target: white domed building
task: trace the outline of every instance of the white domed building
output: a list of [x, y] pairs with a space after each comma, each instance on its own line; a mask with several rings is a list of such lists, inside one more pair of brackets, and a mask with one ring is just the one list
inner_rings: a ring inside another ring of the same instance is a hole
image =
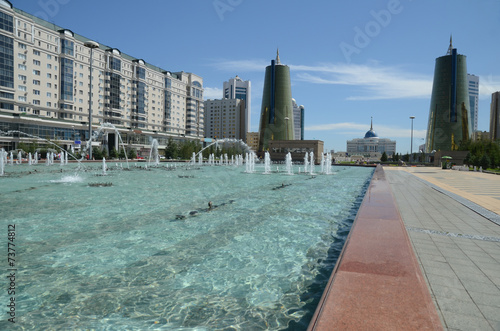
[[347, 152], [349, 156], [353, 157], [357, 156], [366, 160], [380, 160], [381, 156], [385, 152], [389, 158], [396, 153], [396, 142], [386, 138], [379, 138], [375, 131], [373, 129], [373, 121], [372, 119], [370, 130], [366, 132], [364, 138], [359, 138], [347, 141]]

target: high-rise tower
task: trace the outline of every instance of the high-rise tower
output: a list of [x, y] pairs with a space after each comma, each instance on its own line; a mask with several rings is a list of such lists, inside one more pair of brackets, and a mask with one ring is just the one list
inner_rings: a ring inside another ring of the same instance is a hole
[[245, 112], [243, 120], [244, 120], [243, 125], [240, 129], [244, 137], [246, 137], [246, 133], [250, 131], [251, 115], [251, 81], [243, 81], [237, 74], [236, 77], [230, 79], [226, 82], [223, 83], [223, 97], [226, 99], [239, 99], [245, 101]]
[[469, 111], [471, 120], [471, 128], [472, 132], [478, 131], [478, 112], [479, 90], [479, 76], [471, 74], [467, 74], [468, 80], [468, 86], [470, 105]]
[[452, 47], [452, 41], [450, 36], [450, 44], [447, 55], [437, 58], [436, 60], [432, 93], [429, 115], [426, 145], [426, 152], [442, 150], [457, 150], [460, 142], [470, 139], [471, 135], [471, 118], [469, 112], [470, 105], [469, 98], [466, 60], [466, 56], [457, 54], [457, 49]]
[[280, 63], [279, 54], [278, 50], [276, 60], [272, 60], [270, 65], [266, 67], [259, 130], [260, 139], [259, 142], [259, 153], [268, 149], [268, 144], [270, 140], [294, 140], [294, 129], [293, 110], [289, 67]]

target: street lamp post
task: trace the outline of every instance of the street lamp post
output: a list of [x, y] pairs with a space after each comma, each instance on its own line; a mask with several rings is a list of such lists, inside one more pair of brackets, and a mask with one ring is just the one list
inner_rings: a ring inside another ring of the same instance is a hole
[[411, 122], [411, 144], [410, 157], [413, 158], [412, 148], [413, 146], [413, 121], [415, 118], [415, 116], [410, 116]]
[[89, 99], [89, 139], [90, 143], [89, 156], [89, 160], [93, 159], [92, 158], [92, 140], [91, 142], [92, 136], [92, 71], [93, 57], [92, 59], [93, 53], [93, 49], [99, 47], [99, 43], [92, 41], [88, 41], [84, 43], [84, 46], [90, 48], [90, 78]]

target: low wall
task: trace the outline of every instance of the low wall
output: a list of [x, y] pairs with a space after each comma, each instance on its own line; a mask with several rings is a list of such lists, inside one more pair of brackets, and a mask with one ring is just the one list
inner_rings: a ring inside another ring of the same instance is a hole
[[378, 166], [374, 174], [344, 247], [309, 326], [309, 330], [442, 330], [442, 326], [411, 245], [410, 241], [382, 167]]

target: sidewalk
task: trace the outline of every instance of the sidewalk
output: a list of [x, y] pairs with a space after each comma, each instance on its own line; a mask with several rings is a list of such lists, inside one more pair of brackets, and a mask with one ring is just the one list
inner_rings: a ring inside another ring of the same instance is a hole
[[500, 176], [473, 172], [463, 172], [433, 168], [415, 168], [385, 167], [384, 171], [390, 185], [422, 271], [427, 282], [443, 326], [450, 330], [500, 330]]

